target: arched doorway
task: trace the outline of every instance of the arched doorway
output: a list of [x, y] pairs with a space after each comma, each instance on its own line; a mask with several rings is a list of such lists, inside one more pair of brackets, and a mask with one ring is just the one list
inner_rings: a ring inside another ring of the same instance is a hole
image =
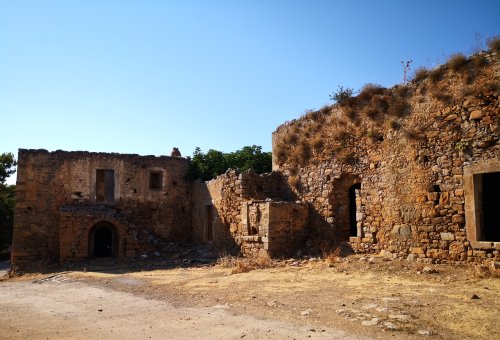
[[114, 257], [119, 253], [117, 252], [118, 246], [118, 237], [115, 225], [109, 222], [102, 221], [95, 224], [91, 229], [89, 233], [89, 258], [100, 257], [100, 258], [107, 257]]

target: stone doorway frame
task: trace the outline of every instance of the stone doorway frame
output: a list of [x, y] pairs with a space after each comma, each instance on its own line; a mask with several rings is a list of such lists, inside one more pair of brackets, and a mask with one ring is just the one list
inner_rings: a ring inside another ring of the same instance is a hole
[[481, 240], [481, 236], [483, 232], [483, 228], [481, 216], [482, 213], [481, 206], [482, 175], [489, 173], [500, 172], [500, 161], [496, 160], [490, 160], [482, 163], [464, 166], [464, 187], [465, 209], [465, 221], [467, 238], [470, 242], [472, 247], [476, 249], [489, 249], [493, 248], [500, 249], [500, 242], [497, 242]]

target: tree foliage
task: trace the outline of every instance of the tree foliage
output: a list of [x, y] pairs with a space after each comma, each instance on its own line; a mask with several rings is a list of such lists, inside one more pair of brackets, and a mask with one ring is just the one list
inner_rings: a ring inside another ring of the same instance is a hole
[[17, 164], [13, 154], [9, 152], [10, 153], [2, 153], [0, 156], [0, 183], [4, 183], [7, 177], [8, 177], [14, 173], [15, 173], [16, 169], [15, 168]]
[[229, 169], [237, 169], [241, 171], [252, 169], [259, 173], [263, 173], [270, 172], [272, 167], [272, 159], [271, 152], [262, 152], [261, 146], [252, 145], [254, 146], [246, 146], [239, 150], [229, 153], [225, 153], [211, 149], [206, 152], [208, 153], [203, 153], [199, 147], [196, 148], [191, 159], [188, 179], [200, 179], [206, 181], [210, 180], [224, 173]]
[[338, 90], [330, 95], [329, 94], [330, 99], [340, 105], [344, 105], [353, 95], [354, 93], [354, 89], [350, 88], [345, 88], [342, 86], [338, 86]]
[[11, 243], [12, 237], [13, 222], [15, 198], [15, 186], [11, 185], [5, 185], [5, 179], [12, 174], [16, 172], [15, 167], [17, 163], [12, 153], [2, 153], [0, 156], [0, 258], [2, 255], [2, 251], [8, 248]]
[[2, 251], [6, 250], [11, 243], [12, 239], [13, 221], [14, 214], [15, 194], [15, 186], [9, 185], [0, 184], [0, 258], [2, 255]]

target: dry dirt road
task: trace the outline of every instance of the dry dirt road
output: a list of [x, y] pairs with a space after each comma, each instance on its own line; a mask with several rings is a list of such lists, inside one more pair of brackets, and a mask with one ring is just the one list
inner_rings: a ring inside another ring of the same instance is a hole
[[500, 339], [500, 280], [471, 267], [453, 267], [445, 265], [431, 265], [425, 269], [420, 264], [397, 261], [387, 262], [381, 259], [351, 257], [339, 263], [333, 264], [318, 260], [283, 261], [270, 264], [270, 268], [245, 271], [252, 266], [231, 264], [170, 269], [157, 269], [156, 263], [145, 266], [150, 269], [106, 268], [68, 271], [51, 274], [24, 276], [0, 281], [0, 339], [85, 339], [92, 338], [115, 339], [364, 339], [374, 338], [383, 339]]

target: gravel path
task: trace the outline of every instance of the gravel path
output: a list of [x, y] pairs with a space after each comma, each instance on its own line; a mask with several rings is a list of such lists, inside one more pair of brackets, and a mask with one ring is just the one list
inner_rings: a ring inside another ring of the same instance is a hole
[[327, 329], [318, 330], [308, 327], [301, 327], [287, 323], [261, 320], [251, 316], [230, 314], [223, 304], [207, 308], [175, 308], [167, 302], [140, 297], [132, 294], [99, 287], [93, 287], [81, 282], [72, 281], [63, 275], [57, 275], [33, 281], [0, 281], [0, 339], [87, 339], [91, 338], [114, 339], [295, 339], [369, 339], [365, 337], [351, 335], [339, 330]]

